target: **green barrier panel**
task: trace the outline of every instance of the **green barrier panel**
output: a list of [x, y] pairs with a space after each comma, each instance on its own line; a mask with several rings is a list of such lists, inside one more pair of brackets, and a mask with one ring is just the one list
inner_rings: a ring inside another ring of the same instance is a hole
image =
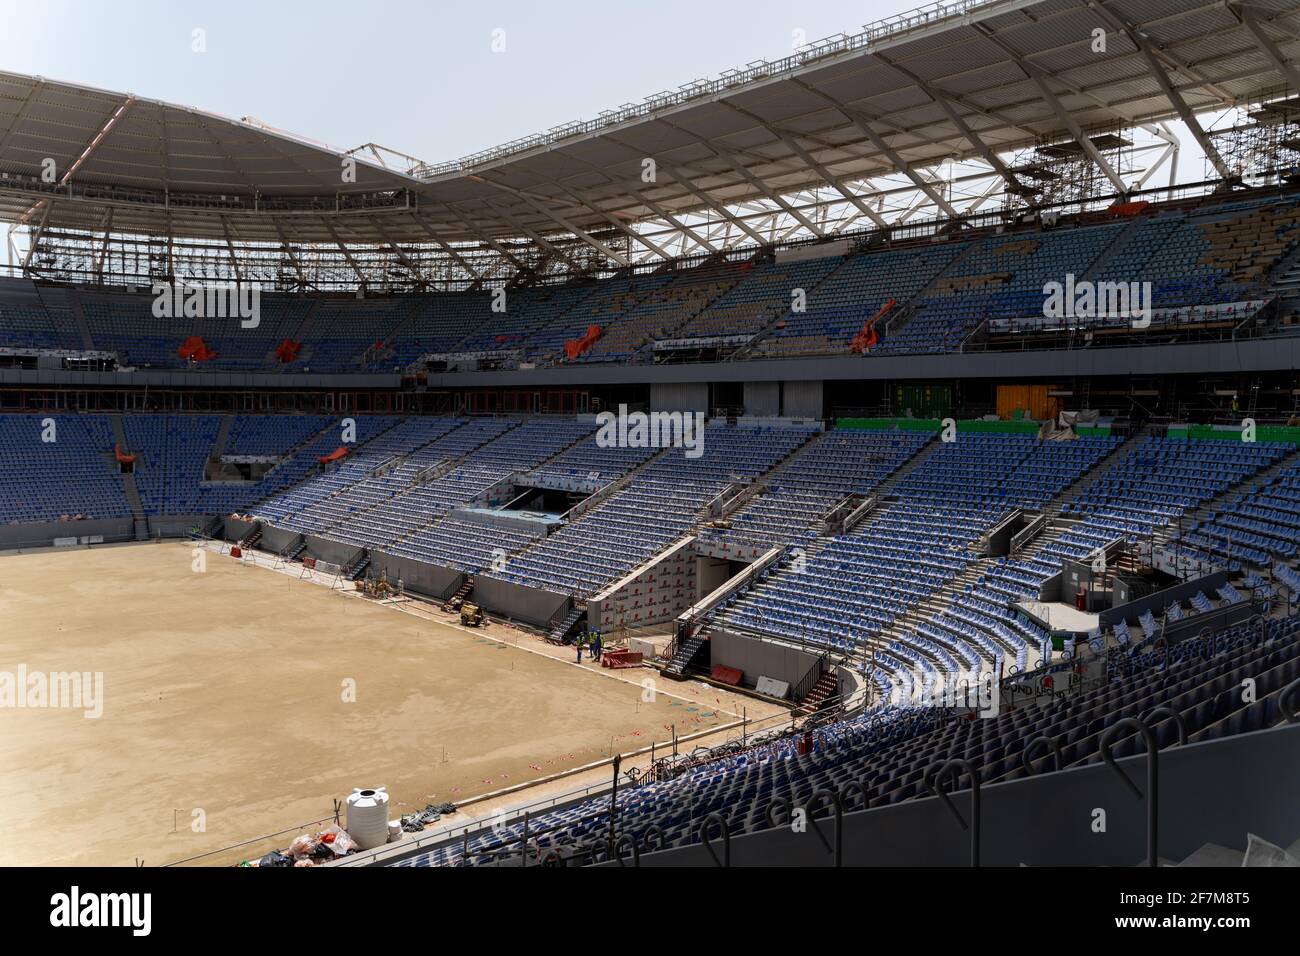
[[[1170, 438], [1201, 440], [1213, 440], [1241, 442], [1242, 433], [1239, 427], [1217, 427], [1209, 425], [1184, 425], [1170, 427], [1165, 434]], [[1255, 437], [1257, 442], [1269, 442], [1295, 444], [1300, 443], [1300, 428], [1288, 426], [1265, 426], [1257, 426]]]

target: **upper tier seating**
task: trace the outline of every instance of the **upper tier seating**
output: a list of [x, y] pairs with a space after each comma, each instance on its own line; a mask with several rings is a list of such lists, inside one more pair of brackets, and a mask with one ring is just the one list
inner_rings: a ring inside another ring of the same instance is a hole
[[[796, 261], [713, 261], [658, 271], [506, 289], [505, 311], [494, 311], [492, 290], [365, 296], [261, 293], [259, 326], [245, 329], [237, 319], [154, 318], [152, 293], [77, 292], [92, 346], [117, 353], [121, 365], [172, 369], [304, 372], [401, 371], [428, 354], [508, 352], [504, 362], [648, 362], [656, 341], [738, 336], [754, 340], [745, 346], [753, 358], [846, 354], [862, 326], [893, 300], [878, 324], [874, 354], [919, 354], [954, 350], [987, 321], [990, 334], [1061, 327], [1060, 319], [1046, 320], [1044, 287], [1050, 282], [1150, 283], [1155, 325], [1231, 329], [1269, 301], [1275, 269], [1300, 249], [1300, 204], [1292, 194], [1153, 206], [1132, 219], [1097, 222], [1097, 215], [1063, 218], [1056, 226], [991, 226], [933, 241], [922, 239], [836, 256]], [[48, 304], [30, 283], [0, 283], [0, 347], [86, 349], [68, 302], [52, 292]], [[214, 357], [192, 364], [176, 352], [189, 336], [200, 336]], [[580, 356], [566, 357], [564, 343], [582, 339], [593, 324], [601, 334]], [[1126, 324], [1129, 317], [1070, 318], [1070, 324], [1105, 329]], [[275, 349], [283, 339], [302, 343], [296, 360], [281, 364]], [[793, 290], [806, 290], [806, 309], [794, 312]]]
[[932, 246], [923, 246], [850, 256], [808, 293], [805, 312], [789, 312], [755, 348], [754, 357], [779, 357], [819, 354], [847, 354], [854, 337], [868, 320], [892, 298], [897, 309], [939, 275], [964, 250], [964, 244], [954, 241]]
[[1042, 314], [1044, 306], [1044, 285], [1050, 281], [1063, 282], [1069, 272], [1080, 278], [1123, 227], [1119, 225], [1096, 226], [1024, 232], [981, 240], [957, 263], [942, 274], [926, 297], [915, 304], [916, 314], [899, 329], [893, 330], [875, 350], [882, 354], [953, 351], [984, 319]]

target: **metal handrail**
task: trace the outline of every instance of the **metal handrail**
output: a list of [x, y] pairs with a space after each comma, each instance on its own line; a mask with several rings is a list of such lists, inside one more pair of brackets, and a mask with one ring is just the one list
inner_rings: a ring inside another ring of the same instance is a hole
[[[1146, 800], [1147, 812], [1147, 867], [1158, 867], [1158, 826], [1159, 818], [1158, 795], [1158, 777], [1159, 751], [1153, 731], [1145, 722], [1128, 716], [1120, 720], [1104, 733], [1100, 742], [1101, 755], [1104, 761], [1120, 778], [1137, 800]], [[1113, 754], [1113, 745], [1124, 730], [1131, 730], [1141, 735], [1147, 747], [1147, 789], [1145, 795], [1118, 765]]]

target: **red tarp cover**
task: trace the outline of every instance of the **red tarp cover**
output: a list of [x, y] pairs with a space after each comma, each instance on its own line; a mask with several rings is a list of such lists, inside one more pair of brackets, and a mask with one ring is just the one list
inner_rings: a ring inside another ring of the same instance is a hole
[[714, 665], [711, 672], [712, 679], [719, 682], [731, 685], [739, 685], [743, 675], [742, 671], [737, 669], [726, 667], [722, 665]]
[[325, 464], [340, 460], [348, 456], [350, 452], [346, 446], [341, 445], [332, 452], [324, 456], [320, 456], [318, 460], [321, 464]]
[[1129, 217], [1136, 216], [1151, 205], [1150, 202], [1144, 201], [1122, 203], [1118, 202], [1111, 205], [1108, 209], [1109, 214], [1116, 217]]
[[278, 361], [286, 364], [295, 361], [301, 348], [301, 343], [287, 338], [280, 342], [275, 351], [276, 356]]
[[588, 328], [584, 336], [578, 339], [566, 341], [564, 347], [567, 357], [571, 360], [578, 358], [594, 344], [602, 335], [602, 328], [592, 323]]
[[119, 463], [133, 463], [137, 457], [133, 454], [123, 453], [120, 449], [120, 445], [115, 444], [114, 451], [116, 459]]
[[177, 350], [177, 355], [181, 358], [198, 362], [208, 361], [216, 357], [216, 353], [210, 350], [200, 336], [189, 336]]

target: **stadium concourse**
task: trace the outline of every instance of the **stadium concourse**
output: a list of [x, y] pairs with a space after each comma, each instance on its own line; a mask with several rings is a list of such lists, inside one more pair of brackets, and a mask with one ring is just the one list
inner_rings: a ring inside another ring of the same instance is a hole
[[[111, 732], [53, 724], [32, 707], [7, 745], [17, 789], [28, 785], [50, 816], [11, 821], [33, 842], [48, 820], [78, 814], [75, 845], [56, 859], [83, 863], [133, 839], [154, 859], [293, 866], [773, 865], [787, 863], [1111, 865], [1295, 860], [1300, 648], [1300, 9], [1286, 0], [949, 0], [452, 163], [430, 164], [373, 143], [343, 152], [265, 126], [113, 91], [0, 71], [0, 216], [11, 228], [0, 285], [0, 547], [9, 574], [0, 612], [26, 629], [7, 652], [117, 680], [103, 713]], [[175, 806], [210, 805], [223, 828], [184, 859], [147, 814], [98, 830], [85, 794], [66, 794], [62, 778], [79, 773], [107, 801], [138, 771]], [[456, 740], [456, 755], [429, 770], [427, 735]], [[178, 730], [180, 687], [202, 713]], [[296, 826], [328, 799], [336, 819]], [[68, 583], [66, 604], [40, 590], [52, 578]]]

